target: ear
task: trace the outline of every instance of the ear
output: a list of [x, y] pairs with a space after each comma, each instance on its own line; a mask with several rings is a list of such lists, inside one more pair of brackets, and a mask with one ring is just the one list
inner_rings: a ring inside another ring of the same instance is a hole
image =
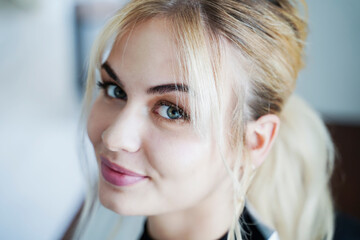
[[250, 152], [250, 156], [252, 160], [253, 167], [256, 168], [260, 166], [263, 162], [267, 156], [274, 142], [277, 135], [280, 124], [280, 120], [278, 116], [273, 114], [269, 114], [261, 117], [255, 121], [249, 122], [246, 129], [246, 146]]

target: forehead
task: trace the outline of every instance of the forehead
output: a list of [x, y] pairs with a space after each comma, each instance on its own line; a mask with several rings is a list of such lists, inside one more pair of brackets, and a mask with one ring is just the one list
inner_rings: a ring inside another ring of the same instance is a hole
[[177, 63], [174, 52], [175, 42], [169, 30], [169, 26], [164, 18], [154, 18], [138, 24], [115, 41], [115, 43], [107, 60], [114, 69], [115, 72], [121, 76], [121, 78], [131, 78], [133, 81], [138, 80], [146, 80], [152, 84], [159, 84], [167, 82], [176, 82], [175, 75]]

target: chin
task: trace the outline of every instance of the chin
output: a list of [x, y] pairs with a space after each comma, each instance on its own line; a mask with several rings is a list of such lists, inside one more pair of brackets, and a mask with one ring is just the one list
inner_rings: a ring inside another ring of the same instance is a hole
[[112, 211], [121, 215], [131, 216], [140, 215], [144, 215], [144, 212], [138, 207], [144, 204], [136, 204], [137, 201], [126, 193], [120, 191], [114, 186], [112, 186], [104, 181], [103, 179], [100, 179], [98, 189], [100, 203], [106, 208]]

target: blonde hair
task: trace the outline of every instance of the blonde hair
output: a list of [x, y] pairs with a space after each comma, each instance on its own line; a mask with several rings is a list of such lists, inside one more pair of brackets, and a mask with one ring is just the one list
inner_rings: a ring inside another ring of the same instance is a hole
[[[224, 85], [222, 67], [226, 54], [232, 55], [234, 60], [233, 65], [237, 74], [236, 80], [233, 84], [235, 103], [231, 118], [232, 133], [217, 133], [226, 135], [230, 138], [229, 146], [238, 153], [236, 161], [230, 172], [234, 182], [234, 218], [227, 239], [241, 239], [241, 231], [238, 219], [244, 207], [246, 196], [264, 222], [277, 231], [281, 239], [331, 239], [333, 232], [333, 208], [328, 183], [332, 171], [333, 159], [333, 150], [331, 141], [322, 121], [306, 104], [293, 94], [298, 73], [304, 65], [303, 60], [304, 45], [307, 34], [307, 24], [299, 11], [306, 10], [306, 5], [289, 0], [149, 0], [136, 0], [130, 2], [111, 19], [102, 31], [94, 45], [91, 55], [84, 104], [83, 120], [85, 119], [92, 102], [96, 75], [96, 70], [100, 70], [104, 52], [111, 42], [129, 32], [139, 23], [155, 17], [160, 17], [169, 22], [169, 29], [176, 40], [175, 51], [181, 71], [179, 78], [189, 85], [191, 118], [195, 130], [204, 133], [208, 122], [216, 125], [220, 123], [223, 110], [221, 106], [222, 96], [221, 92]], [[259, 169], [254, 170], [245, 148], [245, 129], [248, 122], [267, 114], [275, 114], [281, 117], [280, 133], [267, 160]], [[96, 180], [89, 188], [89, 192], [75, 238], [79, 236], [93, 210], [93, 205], [96, 195], [94, 191]], [[222, 149], [225, 143], [219, 143]]]

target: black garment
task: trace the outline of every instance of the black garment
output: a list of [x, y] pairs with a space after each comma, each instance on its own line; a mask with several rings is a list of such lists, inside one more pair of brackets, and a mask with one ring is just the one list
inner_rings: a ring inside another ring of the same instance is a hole
[[[260, 240], [265, 240], [270, 236], [264, 236], [263, 237], [264, 233], [260, 232], [260, 225], [254, 221], [254, 219], [245, 207], [239, 221], [242, 225], [242, 231], [243, 229], [242, 235], [243, 239]], [[148, 232], [147, 225], [147, 221], [146, 219], [144, 226], [144, 230], [142, 235], [140, 239], [138, 240], [156, 240], [152, 238], [151, 238]], [[218, 240], [227, 240], [227, 233], [226, 233]], [[269, 232], [266, 234], [265, 232], [265, 235], [269, 234]]]
[[359, 240], [360, 238], [360, 222], [356, 219], [343, 213], [337, 212], [336, 214], [335, 223], [335, 227], [334, 240]]
[[[341, 213], [336, 213], [335, 222], [335, 231], [334, 235], [333, 240], [360, 240], [360, 224], [358, 220]], [[270, 229], [258, 222], [256, 220], [249, 212], [245, 207], [240, 219], [240, 223], [242, 223], [242, 235], [243, 239], [256, 240], [268, 240], [272, 233]], [[140, 240], [155, 240], [150, 237], [147, 228], [147, 220], [144, 225], [144, 230]], [[219, 239], [220, 240], [227, 240], [227, 233]]]
[[[241, 231], [242, 239], [257, 240], [267, 240], [270, 236], [272, 232], [268, 228], [265, 234], [265, 232], [261, 232], [260, 229], [264, 230], [265, 226], [261, 225], [261, 227], [258, 221], [257, 223], [255, 219], [249, 212], [245, 206], [239, 221], [241, 225], [242, 233]], [[227, 235], [227, 232], [224, 236], [219, 239], [220, 240], [227, 240], [228, 233]], [[266, 235], [268, 236], [263, 236]]]

